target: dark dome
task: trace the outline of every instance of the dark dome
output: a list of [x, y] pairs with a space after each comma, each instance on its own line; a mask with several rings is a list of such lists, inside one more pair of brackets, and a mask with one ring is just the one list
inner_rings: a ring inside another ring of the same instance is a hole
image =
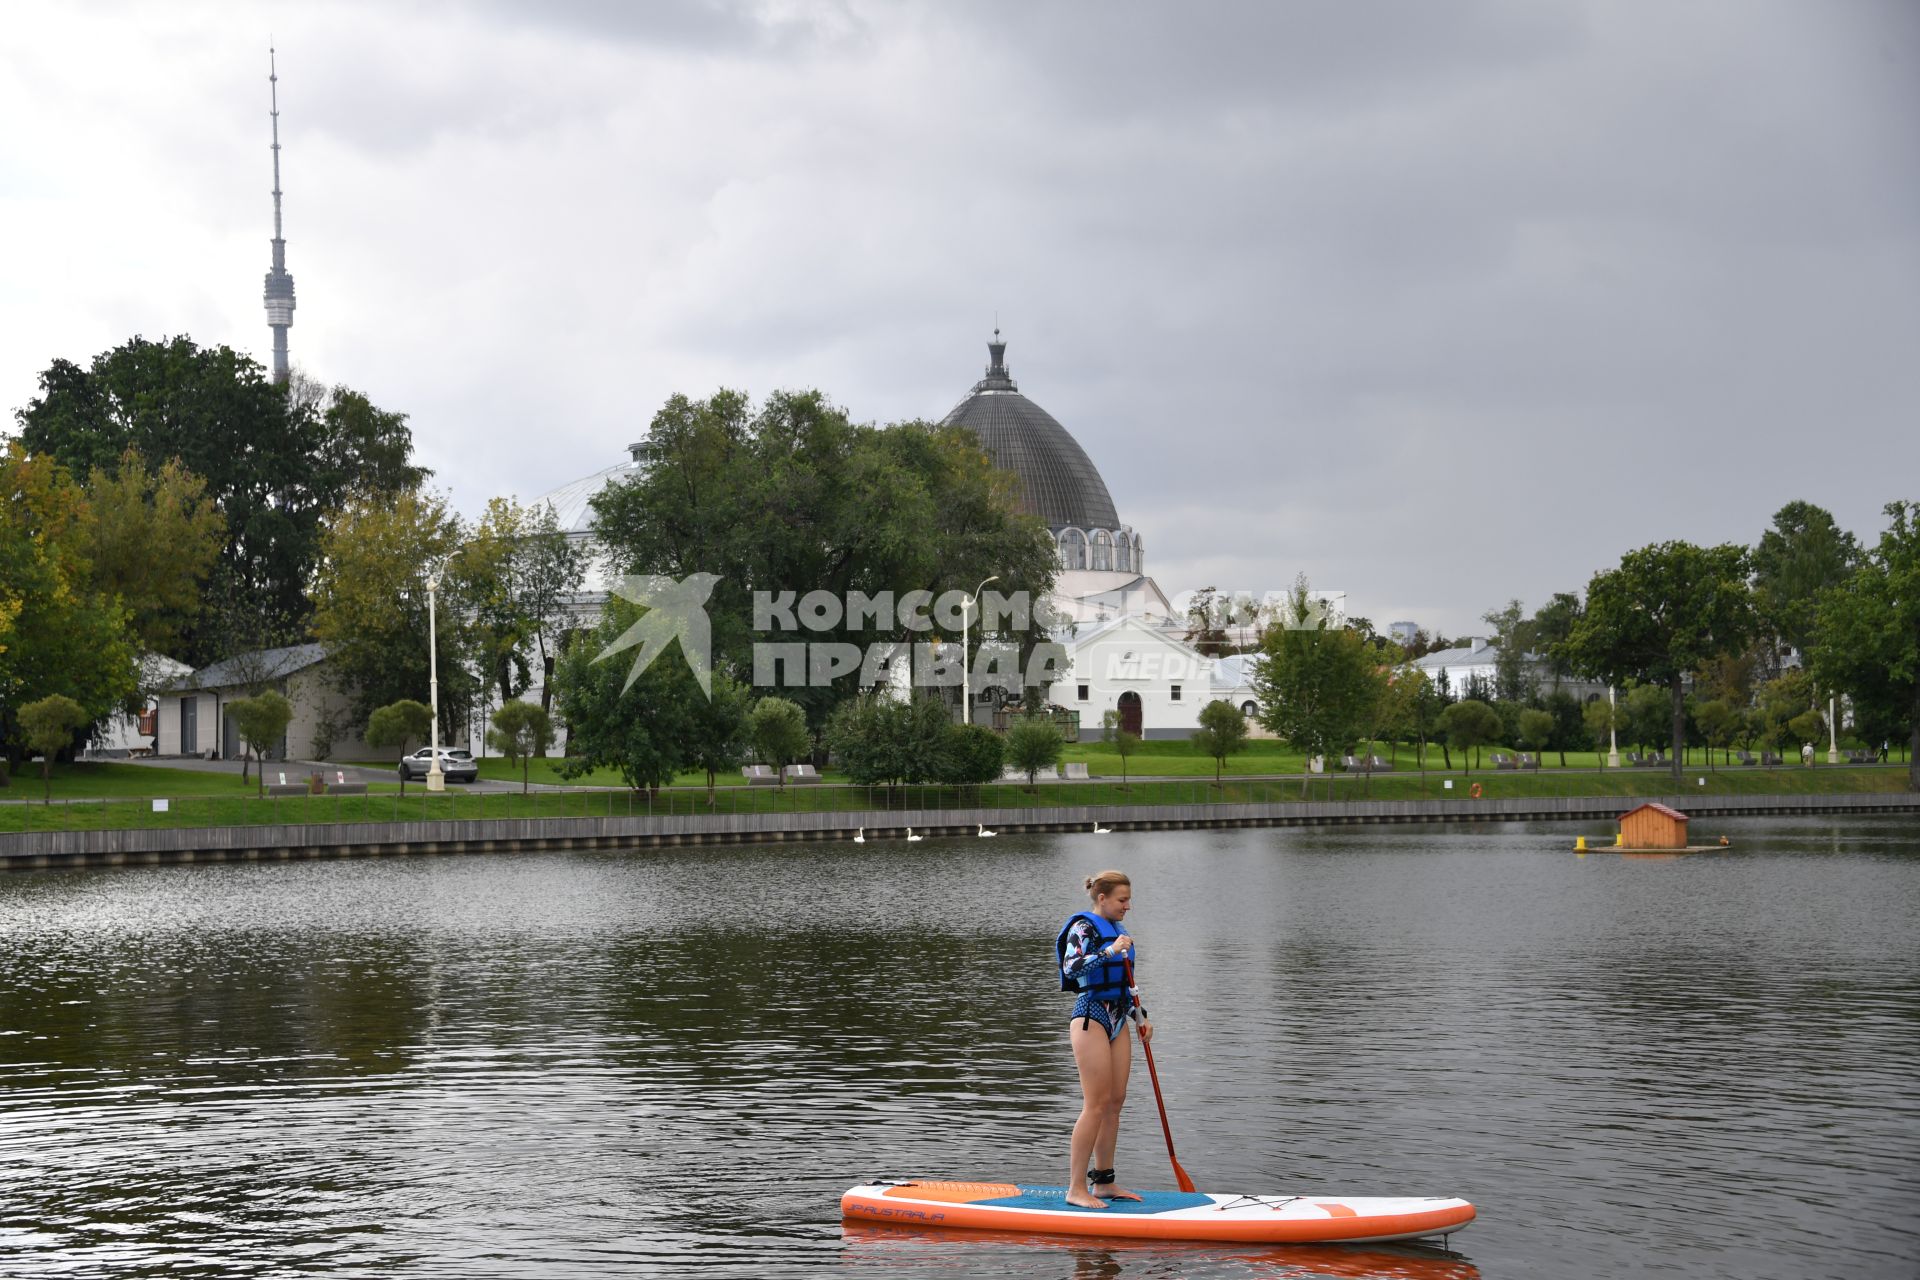
[[1070, 526], [1082, 529], [1117, 529], [1121, 527], [1108, 489], [1085, 451], [1056, 419], [1020, 392], [1004, 366], [1005, 345], [997, 331], [989, 346], [991, 361], [987, 374], [943, 420], [943, 425], [963, 426], [973, 431], [996, 466], [1013, 472], [1020, 479], [1020, 511], [1041, 517], [1054, 532]]

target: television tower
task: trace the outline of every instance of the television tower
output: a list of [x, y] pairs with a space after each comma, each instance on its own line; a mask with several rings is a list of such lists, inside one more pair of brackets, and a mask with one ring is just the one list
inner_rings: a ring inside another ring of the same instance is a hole
[[270, 46], [270, 91], [272, 103], [274, 235], [272, 241], [272, 267], [265, 277], [264, 301], [269, 325], [273, 333], [273, 380], [284, 385], [289, 380], [288, 335], [296, 303], [293, 279], [285, 267], [285, 244], [282, 234], [281, 191], [280, 187], [277, 94], [277, 69], [273, 50]]

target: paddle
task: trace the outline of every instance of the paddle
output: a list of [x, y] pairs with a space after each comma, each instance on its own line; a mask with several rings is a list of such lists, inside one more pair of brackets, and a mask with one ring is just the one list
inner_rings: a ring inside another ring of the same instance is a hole
[[[1191, 1193], [1196, 1191], [1195, 1185], [1177, 1160], [1152, 1051], [1148, 1039], [1142, 1036], [1141, 1042], [1154, 1091], [1170, 1159], [1178, 1187], [1181, 1191]], [[1129, 988], [1134, 985], [1132, 960], [1129, 954], [1124, 960], [1125, 972]]]

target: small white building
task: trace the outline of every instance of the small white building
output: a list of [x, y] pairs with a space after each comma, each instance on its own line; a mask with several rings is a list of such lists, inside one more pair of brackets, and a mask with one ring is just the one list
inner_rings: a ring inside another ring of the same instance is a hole
[[375, 750], [364, 743], [364, 726], [353, 718], [350, 699], [337, 688], [328, 667], [325, 646], [311, 643], [241, 654], [207, 666], [177, 680], [157, 698], [157, 754], [163, 756], [198, 756], [211, 759], [238, 759], [246, 748], [227, 709], [233, 701], [271, 688], [289, 699], [295, 713], [281, 742], [268, 758], [287, 760], [353, 759], [358, 760], [398, 760], [397, 749]]

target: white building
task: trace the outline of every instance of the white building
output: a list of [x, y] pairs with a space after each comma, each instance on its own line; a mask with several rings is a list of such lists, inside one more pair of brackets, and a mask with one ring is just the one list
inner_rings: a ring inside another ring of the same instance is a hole
[[236, 759], [246, 750], [228, 709], [232, 701], [272, 688], [291, 702], [294, 713], [283, 739], [267, 756], [284, 760], [396, 760], [397, 749], [377, 750], [365, 745], [363, 727], [352, 717], [350, 700], [333, 684], [324, 645], [311, 643], [236, 655], [177, 679], [158, 699], [156, 754], [163, 756], [200, 756], [213, 759]]

